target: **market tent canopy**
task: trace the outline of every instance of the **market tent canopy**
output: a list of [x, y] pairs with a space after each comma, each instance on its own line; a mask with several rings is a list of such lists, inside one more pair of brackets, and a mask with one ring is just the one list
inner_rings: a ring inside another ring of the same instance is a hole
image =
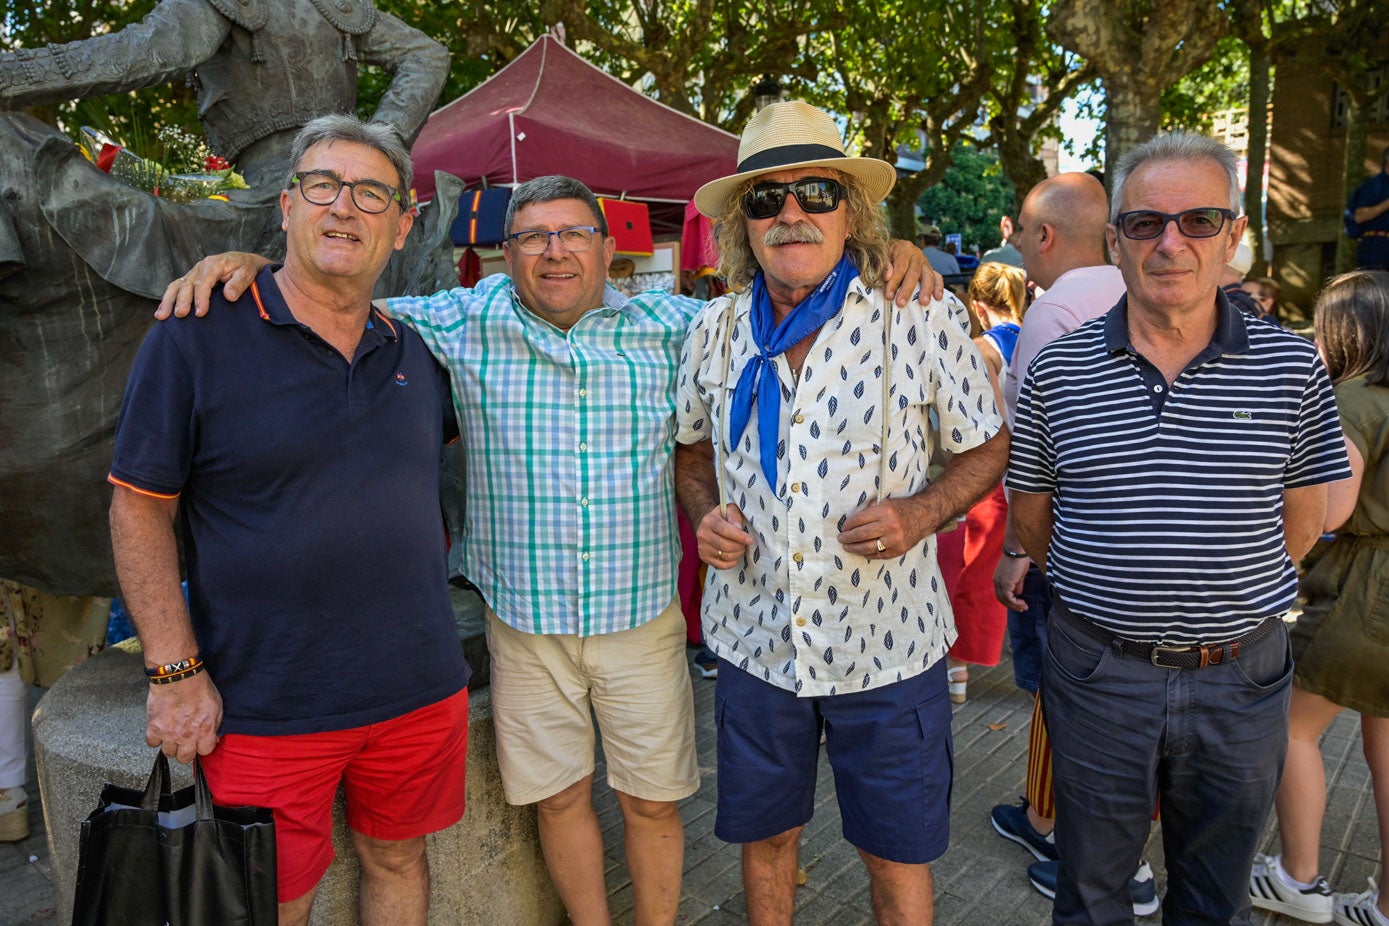
[[703, 183], [735, 171], [738, 137], [652, 100], [579, 57], [547, 34], [487, 81], [431, 114], [412, 150], [419, 199], [433, 198], [435, 169], [458, 175], [468, 187], [514, 185], [547, 174], [566, 174], [584, 182], [600, 196], [624, 197], [651, 203], [654, 223], [678, 231], [683, 215], [683, 205]]

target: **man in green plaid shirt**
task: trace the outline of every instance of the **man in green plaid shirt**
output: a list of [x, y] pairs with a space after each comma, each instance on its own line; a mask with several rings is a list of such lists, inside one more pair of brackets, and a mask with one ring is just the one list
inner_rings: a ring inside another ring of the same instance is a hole
[[[485, 598], [494, 720], [504, 792], [511, 804], [537, 803], [540, 837], [552, 877], [575, 924], [608, 923], [602, 836], [591, 798], [595, 743], [591, 711], [602, 735], [609, 780], [621, 807], [638, 924], [673, 924], [678, 907], [684, 834], [676, 803], [698, 789], [691, 687], [675, 580], [679, 556], [672, 469], [676, 385], [686, 330], [703, 302], [656, 291], [626, 298], [605, 282], [615, 246], [592, 191], [575, 179], [553, 176], [525, 182], [515, 189], [506, 216], [508, 276], [489, 276], [474, 287], [388, 300], [389, 311], [417, 330], [450, 374], [465, 448], [468, 499], [463, 536], [464, 570]], [[184, 315], [195, 301], [201, 311], [213, 283], [225, 279], [228, 298], [235, 298], [241, 274], [265, 263], [249, 255], [211, 257], [171, 286], [160, 309]], [[898, 242], [894, 255], [903, 271], [888, 287], [904, 302], [925, 260], [912, 245]]]

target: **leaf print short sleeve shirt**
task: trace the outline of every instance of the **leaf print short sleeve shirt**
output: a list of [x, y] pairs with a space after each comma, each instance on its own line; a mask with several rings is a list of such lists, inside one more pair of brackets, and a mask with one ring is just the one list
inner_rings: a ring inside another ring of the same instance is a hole
[[[718, 435], [716, 459], [731, 501], [744, 513], [756, 543], [733, 569], [710, 570], [702, 608], [706, 642], [719, 656], [775, 685], [806, 696], [844, 693], [882, 686], [918, 674], [942, 657], [955, 637], [953, 618], [936, 562], [934, 537], [895, 560], [868, 559], [845, 551], [837, 539], [844, 519], [879, 498], [881, 471], [884, 497], [909, 497], [928, 486], [927, 464], [936, 445], [956, 453], [979, 446], [1002, 428], [983, 361], [968, 336], [963, 307], [954, 299], [898, 309], [855, 279], [841, 311], [821, 328], [796, 383], [785, 356], [775, 358], [782, 394], [775, 491], [763, 479], [757, 456], [756, 415], [735, 449], [727, 448], [727, 414], [733, 386], [753, 353], [747, 294], [716, 299], [700, 313], [685, 343], [677, 403], [678, 441], [691, 444]], [[884, 312], [891, 312], [887, 447], [883, 449]]]

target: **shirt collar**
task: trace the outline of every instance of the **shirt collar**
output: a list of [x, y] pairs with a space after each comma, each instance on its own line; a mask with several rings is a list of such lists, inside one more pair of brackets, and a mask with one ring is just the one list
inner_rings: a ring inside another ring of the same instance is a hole
[[[276, 264], [263, 267], [251, 285], [249, 293], [262, 320], [278, 326], [293, 326], [308, 330], [312, 330], [294, 317], [275, 281], [274, 274], [282, 265]], [[398, 339], [397, 324], [373, 305], [369, 312], [365, 326], [366, 331], [375, 331], [383, 340], [394, 341]]]
[[[1249, 343], [1246, 322], [1241, 312], [1232, 305], [1223, 291], [1216, 289], [1216, 299], [1218, 316], [1217, 327], [1207, 349], [1217, 355], [1247, 353]], [[1132, 346], [1127, 327], [1127, 294], [1124, 294], [1113, 308], [1106, 314], [1104, 336], [1106, 349], [1110, 354], [1132, 350]]]

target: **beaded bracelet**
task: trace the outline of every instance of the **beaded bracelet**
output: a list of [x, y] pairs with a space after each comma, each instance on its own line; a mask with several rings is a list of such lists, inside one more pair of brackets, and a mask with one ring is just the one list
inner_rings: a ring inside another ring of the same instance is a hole
[[204, 664], [199, 660], [195, 665], [180, 672], [169, 674], [149, 677], [149, 683], [153, 685], [160, 685], [167, 684], [185, 679], [201, 673], [205, 668]]
[[203, 665], [203, 661], [199, 653], [194, 656], [172, 663], [144, 669], [146, 676], [152, 680], [177, 675], [194, 670], [200, 670]]

